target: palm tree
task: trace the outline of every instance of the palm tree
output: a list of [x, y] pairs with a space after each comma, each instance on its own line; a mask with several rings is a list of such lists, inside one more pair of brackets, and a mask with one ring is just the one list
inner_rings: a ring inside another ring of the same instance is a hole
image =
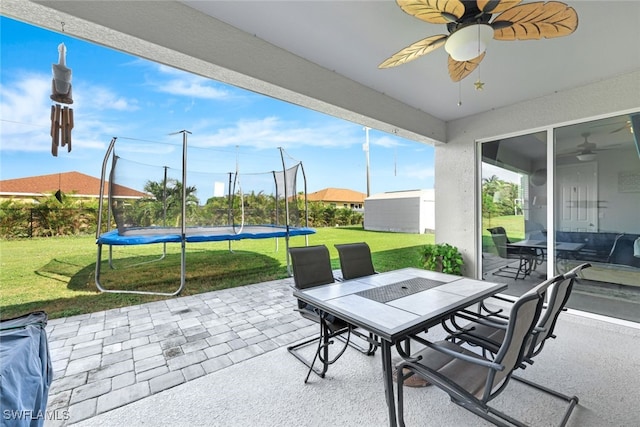
[[[144, 191], [152, 196], [135, 202], [131, 212], [127, 212], [126, 219], [126, 223], [142, 226], [160, 225], [173, 224], [177, 226], [179, 224], [182, 212], [182, 207], [183, 187], [181, 182], [175, 179], [168, 179], [165, 186], [164, 180], [158, 181], [147, 181], [144, 187]], [[199, 201], [196, 195], [197, 190], [195, 186], [188, 186], [186, 189], [186, 214], [188, 219], [193, 220], [197, 219]]]

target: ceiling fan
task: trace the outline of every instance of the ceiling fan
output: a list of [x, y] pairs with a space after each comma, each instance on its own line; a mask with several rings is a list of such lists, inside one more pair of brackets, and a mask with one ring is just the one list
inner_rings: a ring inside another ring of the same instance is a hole
[[450, 0], [395, 0], [400, 8], [406, 13], [429, 23], [438, 24], [446, 24], [449, 34], [434, 35], [418, 41], [404, 48], [380, 64], [378, 68], [388, 68], [401, 65], [433, 51], [443, 46], [449, 55], [448, 68], [451, 80], [457, 82], [463, 79], [476, 69], [484, 57], [488, 42], [492, 39], [508, 41], [513, 40], [526, 40], [566, 36], [574, 32], [578, 24], [578, 17], [574, 9], [561, 2], [537, 2], [518, 5], [522, 0], [478, 0], [472, 1]]
[[562, 157], [570, 157], [575, 156], [578, 160], [583, 161], [590, 161], [595, 160], [597, 152], [606, 150], [620, 144], [615, 144], [611, 145], [606, 148], [598, 148], [596, 144], [587, 140], [591, 133], [586, 132], [581, 134], [584, 139], [584, 141], [576, 146], [577, 150], [567, 153], [560, 155]]

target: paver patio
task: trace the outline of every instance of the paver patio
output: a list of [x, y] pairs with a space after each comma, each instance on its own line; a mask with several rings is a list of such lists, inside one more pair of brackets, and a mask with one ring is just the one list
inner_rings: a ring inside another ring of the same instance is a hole
[[49, 321], [47, 330], [54, 377], [49, 393], [47, 425], [68, 425], [130, 403], [309, 336], [317, 332], [317, 325], [299, 316], [293, 309], [297, 306], [291, 290], [293, 278], [280, 280], [166, 300]]

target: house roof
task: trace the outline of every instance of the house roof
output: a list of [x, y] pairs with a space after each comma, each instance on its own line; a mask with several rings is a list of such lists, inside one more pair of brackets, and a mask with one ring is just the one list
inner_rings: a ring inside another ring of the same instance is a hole
[[[78, 172], [68, 172], [5, 180], [0, 180], [0, 196], [41, 196], [47, 194], [54, 193], [59, 190], [66, 194], [75, 193], [75, 197], [91, 197], [95, 198], [99, 197], [100, 191], [100, 179]], [[117, 197], [132, 198], [139, 198], [148, 197], [148, 194], [123, 186], [115, 184], [115, 188]], [[109, 193], [108, 181], [105, 185], [105, 195]]]
[[364, 203], [364, 199], [366, 198], [366, 194], [352, 190], [337, 188], [326, 188], [315, 192], [307, 194], [307, 199], [310, 201], [343, 202], [356, 203]]

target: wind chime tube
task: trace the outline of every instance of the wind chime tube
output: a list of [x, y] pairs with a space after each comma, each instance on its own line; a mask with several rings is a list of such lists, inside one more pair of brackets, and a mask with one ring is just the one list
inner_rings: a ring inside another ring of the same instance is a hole
[[71, 131], [74, 127], [73, 110], [67, 106], [62, 107], [60, 104], [73, 104], [71, 79], [72, 75], [72, 70], [66, 66], [66, 48], [63, 42], [58, 47], [59, 57], [58, 64], [52, 64], [52, 92], [49, 98], [57, 103], [51, 107], [51, 133], [52, 140], [51, 151], [53, 156], [57, 158], [59, 146], [66, 147], [69, 153], [72, 149], [71, 140]]

